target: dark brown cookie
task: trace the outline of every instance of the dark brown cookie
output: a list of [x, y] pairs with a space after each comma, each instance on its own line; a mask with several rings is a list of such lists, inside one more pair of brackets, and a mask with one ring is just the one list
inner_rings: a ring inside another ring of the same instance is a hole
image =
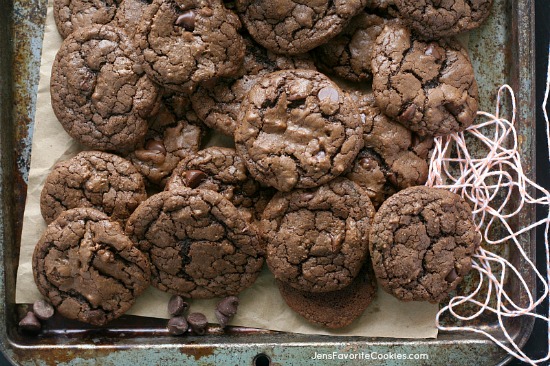
[[81, 207], [94, 208], [107, 214], [114, 220], [124, 222], [141, 202], [147, 198], [143, 178], [129, 161], [118, 156], [104, 152], [92, 151], [84, 151], [69, 160], [56, 164], [46, 179], [41, 195], [40, 203], [42, 216], [47, 223], [52, 222], [59, 214], [69, 209]]
[[373, 48], [377, 38], [387, 23], [393, 21], [374, 14], [366, 12], [362, 12], [351, 20], [345, 29], [337, 36], [326, 43], [315, 49], [315, 58], [317, 67], [324, 72], [336, 75], [351, 81], [358, 82], [368, 81], [372, 79], [372, 72], [371, 65]]
[[40, 291], [56, 308], [59, 313], [66, 317], [95, 325], [103, 325], [121, 315], [131, 307], [136, 299], [149, 285], [150, 267], [147, 259], [132, 243], [118, 223], [110, 221], [104, 213], [88, 208], [78, 208], [64, 212], [53, 222], [48, 227], [35, 247], [32, 262], [35, 283]]
[[361, 137], [363, 129], [359, 119], [357, 107], [351, 98], [323, 74], [309, 70], [287, 70], [269, 74], [260, 78], [243, 100], [239, 117], [240, 123], [235, 134], [236, 150], [243, 159], [252, 176], [263, 184], [269, 185], [281, 191], [289, 191], [295, 188], [309, 188], [318, 186], [327, 182], [341, 174], [349, 168], [363, 143]]
[[356, 184], [344, 178], [338, 178], [318, 188], [309, 190], [297, 190], [287, 193], [277, 193], [264, 211], [260, 225], [261, 238], [267, 245], [267, 263], [275, 278], [299, 290], [311, 292], [326, 292], [339, 290], [349, 285], [357, 275], [363, 264], [368, 251], [368, 236], [375, 210], [366, 192]]
[[237, 0], [236, 4], [242, 20], [254, 40], [274, 52], [284, 54], [297, 54], [304, 53], [322, 44], [339, 33], [353, 17], [361, 11], [367, 4], [367, 0], [330, 1], [328, 0], [312, 1], [282, 0], [278, 1], [264, 0]]
[[448, 1], [430, 0], [419, 1], [415, 0], [393, 0], [396, 6], [400, 17], [404, 20], [406, 24], [419, 34], [429, 39], [453, 36], [473, 29], [479, 27], [488, 16], [492, 6], [492, 0], [478, 0], [474, 1], [466, 0], [452, 0]]
[[159, 97], [158, 88], [144, 73], [141, 60], [125, 34], [120, 29], [109, 26], [96, 26], [77, 30], [65, 39], [53, 63], [50, 87], [52, 108], [63, 127], [71, 137], [92, 149], [126, 151], [132, 149], [143, 140], [147, 131], [147, 119], [157, 110]]
[[230, 79], [221, 79], [213, 83], [201, 85], [191, 96], [193, 107], [201, 120], [209, 127], [229, 136], [233, 136], [237, 125], [239, 111], [241, 102], [260, 76], [279, 70], [300, 68], [315, 69], [312, 59], [307, 54], [294, 57], [288, 57], [274, 54], [253, 42], [250, 38], [245, 36], [246, 52], [243, 66], [239, 72], [238, 77]]
[[63, 38], [68, 37], [73, 31], [92, 26], [99, 25], [104, 25], [110, 23], [113, 19], [117, 10], [118, 0], [104, 0], [100, 1], [94, 0], [54, 0], [53, 6], [54, 18], [58, 31]]
[[118, 0], [119, 4], [116, 11], [113, 21], [113, 25], [123, 29], [130, 38], [134, 38], [136, 32], [141, 22], [141, 17], [146, 11], [147, 6], [151, 3], [151, 0]]
[[242, 65], [245, 51], [245, 46], [242, 37], [237, 32], [241, 25], [237, 16], [225, 8], [221, 0], [155, 0], [146, 10], [141, 20], [141, 24], [136, 34], [136, 45], [142, 52], [146, 62], [145, 69], [148, 75], [161, 85], [173, 90], [189, 94], [201, 83], [220, 77], [235, 76]]
[[167, 190], [185, 187], [214, 190], [219, 193], [231, 202], [236, 208], [240, 210], [245, 219], [250, 222], [255, 222], [260, 220], [262, 212], [274, 193], [273, 189], [263, 187], [250, 176], [243, 161], [236, 153], [234, 149], [221, 147], [209, 147], [188, 156], [179, 164], [168, 181], [166, 186]]
[[372, 65], [373, 73], [373, 89], [377, 105], [387, 115], [420, 135], [444, 135], [463, 130], [472, 124], [478, 108], [478, 91], [473, 68], [466, 51], [457, 40], [453, 39], [425, 42], [416, 39], [407, 28], [394, 23], [386, 26], [377, 39]]
[[293, 310], [310, 322], [332, 329], [342, 328], [349, 325], [365, 311], [375, 297], [377, 288], [374, 275], [370, 263], [366, 263], [364, 267], [359, 274], [350, 285], [340, 290], [330, 292], [318, 293], [306, 292], [298, 290], [281, 281], [277, 281], [279, 290], [286, 304]]
[[255, 230], [249, 226], [240, 213], [231, 203], [218, 193], [210, 190], [182, 188], [157, 193], [141, 204], [127, 222], [126, 231], [130, 237], [150, 259], [152, 266], [152, 284], [163, 291], [191, 298], [208, 298], [235, 295], [251, 285], [256, 280], [263, 263], [263, 258], [260, 254], [258, 238]]
[[374, 269], [379, 285], [389, 293], [403, 301], [429, 301], [435, 303], [443, 301], [454, 288], [460, 283], [471, 267], [471, 259], [480, 239], [473, 222], [471, 209], [461, 197], [446, 190], [420, 186], [406, 189], [394, 195], [384, 202], [375, 217], [370, 236], [370, 251]]

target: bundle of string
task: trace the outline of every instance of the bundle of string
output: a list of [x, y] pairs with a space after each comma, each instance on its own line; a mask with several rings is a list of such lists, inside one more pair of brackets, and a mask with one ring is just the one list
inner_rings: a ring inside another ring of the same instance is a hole
[[[472, 268], [479, 273], [479, 284], [470, 294], [453, 297], [438, 313], [436, 319], [437, 326], [440, 330], [455, 331], [469, 331], [485, 335], [517, 359], [535, 365], [550, 359], [550, 349], [544, 358], [532, 360], [521, 349], [512, 336], [505, 322], [507, 318], [530, 317], [544, 319], [550, 325], [549, 319], [536, 313], [536, 308], [549, 294], [548, 284], [549, 280], [540, 274], [524, 248], [527, 241], [526, 235], [539, 225], [545, 225], [544, 241], [546, 256], [547, 278], [549, 273], [549, 253], [548, 236], [550, 225], [550, 210], [544, 219], [523, 224], [517, 217], [524, 210], [528, 210], [530, 205], [541, 205], [550, 208], [550, 193], [524, 174], [518, 147], [518, 136], [515, 128], [516, 118], [516, 106], [514, 92], [510, 86], [504, 85], [498, 91], [495, 115], [478, 111], [478, 119], [483, 121], [470, 127], [463, 132], [436, 138], [434, 152], [430, 164], [430, 172], [426, 185], [451, 190], [471, 203], [474, 221], [485, 244], [477, 249], [472, 259]], [[532, 293], [533, 284], [528, 284], [521, 272], [511, 262], [488, 249], [497, 245], [513, 245], [525, 264], [523, 270], [533, 271], [543, 287], [543, 294], [537, 299]], [[447, 312], [465, 324], [486, 312], [495, 313], [501, 331], [505, 339], [493, 335], [478, 327], [468, 326], [446, 326], [441, 324], [442, 315]], [[517, 294], [522, 291], [523, 304], [516, 303], [505, 288], [505, 283], [510, 274], [519, 280], [520, 288], [513, 291]], [[510, 97], [512, 110], [511, 121], [501, 117], [502, 103], [507, 92]], [[550, 136], [546, 106], [550, 85], [548, 80], [544, 107], [547, 126], [548, 149], [550, 153]], [[459, 314], [467, 303], [469, 309], [476, 309], [475, 313]], [[497, 238], [491, 237], [496, 226], [500, 228], [494, 232], [505, 232], [504, 236]], [[480, 144], [487, 156], [479, 157]], [[550, 63], [548, 73], [550, 79]]]

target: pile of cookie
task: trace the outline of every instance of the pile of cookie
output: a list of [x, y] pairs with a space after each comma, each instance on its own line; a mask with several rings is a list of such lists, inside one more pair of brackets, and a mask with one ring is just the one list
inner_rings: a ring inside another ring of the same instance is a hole
[[[101, 326], [125, 312], [150, 283], [162, 291], [193, 299], [234, 296], [253, 284], [266, 260], [287, 305], [309, 321], [331, 328], [345, 327], [362, 313], [375, 296], [377, 284], [401, 300], [442, 302], [470, 270], [472, 253], [480, 243], [467, 203], [449, 191], [424, 187], [433, 137], [462, 131], [474, 121], [478, 106], [477, 84], [467, 52], [453, 36], [479, 26], [490, 12], [491, 1], [354, 0], [343, 1], [191, 0], [130, 0], [97, 2], [81, 0], [55, 0], [55, 21], [64, 40], [52, 67], [51, 94], [53, 111], [67, 132], [89, 150], [55, 166], [45, 182], [41, 198], [42, 215], [49, 224], [33, 255], [34, 278], [40, 291], [64, 316]], [[224, 134], [234, 142], [234, 147], [204, 146], [215, 135]]]

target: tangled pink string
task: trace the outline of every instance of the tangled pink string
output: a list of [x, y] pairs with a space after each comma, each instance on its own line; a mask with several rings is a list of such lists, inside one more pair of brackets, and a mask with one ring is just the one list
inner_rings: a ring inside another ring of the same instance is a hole
[[[536, 308], [549, 294], [550, 269], [548, 236], [550, 225], [550, 210], [546, 218], [533, 223], [521, 223], [516, 216], [530, 205], [542, 205], [550, 208], [550, 193], [530, 179], [524, 173], [518, 149], [518, 137], [514, 125], [516, 121], [516, 106], [514, 92], [510, 86], [504, 85], [498, 91], [495, 115], [480, 111], [477, 116], [485, 121], [470, 127], [463, 132], [441, 137], [435, 138], [435, 150], [430, 163], [430, 171], [426, 185], [448, 189], [460, 195], [472, 204], [474, 222], [483, 238], [485, 248], [479, 247], [474, 256], [472, 268], [479, 273], [479, 284], [473, 292], [466, 296], [456, 296], [437, 313], [436, 322], [438, 329], [450, 331], [468, 331], [483, 334], [516, 358], [532, 365], [550, 360], [550, 349], [544, 358], [532, 360], [525, 354], [511, 336], [504, 322], [505, 318], [530, 317], [543, 319], [550, 326], [549, 318], [535, 313]], [[531, 291], [532, 284], [527, 284], [519, 270], [506, 259], [486, 249], [495, 245], [514, 245], [526, 263], [528, 270], [534, 272], [543, 285], [543, 294], [537, 299], [533, 298]], [[544, 247], [546, 252], [547, 279], [542, 276], [523, 248], [521, 236], [540, 225], [545, 225]], [[448, 312], [457, 319], [464, 321], [472, 320], [487, 311], [496, 314], [501, 331], [508, 342], [501, 341], [482, 329], [468, 326], [443, 326], [440, 322], [441, 315]], [[503, 287], [510, 271], [520, 281], [520, 292], [527, 294], [528, 302], [525, 307], [517, 304]], [[512, 107], [512, 117], [510, 121], [501, 117], [501, 104], [505, 93], [510, 94]], [[476, 313], [466, 316], [458, 313], [457, 307], [466, 303], [472, 304], [480, 308]], [[547, 126], [548, 149], [550, 153], [550, 134], [546, 104], [550, 88], [550, 63], [545, 100], [543, 104]], [[497, 224], [506, 230], [507, 235], [500, 238], [491, 238], [492, 228]], [[479, 158], [475, 157], [474, 150], [479, 151], [480, 143], [487, 149], [487, 155]], [[491, 306], [490, 301], [493, 296], [497, 305]], [[487, 289], [482, 292], [483, 284], [487, 281]], [[538, 191], [540, 198], [535, 198]], [[550, 330], [548, 343], [550, 346]], [[516, 207], [510, 212], [511, 207]]]

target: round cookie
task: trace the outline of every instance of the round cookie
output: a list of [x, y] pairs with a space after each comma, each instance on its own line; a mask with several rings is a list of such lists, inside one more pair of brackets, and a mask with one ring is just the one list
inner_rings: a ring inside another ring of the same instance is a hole
[[264, 260], [260, 252], [257, 234], [232, 204], [217, 192], [206, 190], [182, 188], [161, 192], [152, 196], [138, 207], [127, 222], [126, 233], [149, 258], [152, 265], [152, 284], [163, 291], [191, 298], [209, 298], [236, 295], [252, 284], [258, 276]]
[[103, 325], [125, 313], [133, 304], [135, 300], [149, 285], [150, 267], [148, 260], [134, 245], [117, 222], [112, 222], [104, 213], [88, 208], [76, 208], [63, 213], [48, 226], [35, 248], [32, 259], [33, 274], [35, 282], [42, 295], [48, 299], [62, 316], [95, 325]]
[[342, 328], [349, 325], [364, 312], [376, 295], [377, 288], [374, 275], [370, 263], [366, 263], [365, 266], [351, 284], [340, 290], [329, 292], [319, 293], [315, 293], [300, 291], [280, 281], [277, 281], [279, 291], [286, 304], [293, 310], [310, 322], [316, 324], [329, 328], [334, 329]]
[[445, 1], [425, 0], [420, 1], [416, 0], [393, 0], [398, 11], [399, 17], [403, 19], [405, 23], [420, 35], [426, 38], [431, 39], [454, 36], [473, 29], [479, 27], [488, 16], [492, 6], [493, 0], [478, 0], [474, 1], [462, 0]]
[[63, 39], [68, 37], [73, 31], [92, 26], [109, 24], [116, 15], [118, 0], [104, 0], [100, 1], [86, 0], [54, 0], [53, 5], [53, 9], [54, 19], [58, 30]]
[[262, 212], [274, 193], [272, 189], [263, 187], [250, 176], [243, 161], [236, 153], [234, 149], [222, 147], [209, 147], [188, 156], [182, 160], [171, 176], [166, 185], [167, 190], [183, 187], [214, 190], [227, 199], [239, 210], [246, 220], [252, 223], [260, 220]]
[[84, 151], [70, 159], [56, 164], [46, 179], [44, 186], [41, 192], [40, 205], [42, 216], [47, 223], [52, 222], [59, 214], [69, 209], [81, 207], [94, 208], [107, 214], [114, 220], [124, 222], [139, 204], [147, 198], [143, 178], [129, 161], [116, 155], [104, 152], [94, 151]]
[[447, 190], [421, 186], [405, 189], [386, 200], [375, 216], [369, 240], [371, 257], [378, 284], [389, 293], [403, 301], [428, 301], [434, 303], [443, 301], [454, 288], [460, 283], [471, 267], [471, 258], [480, 240], [473, 221], [471, 209], [461, 197]]
[[277, 53], [294, 55], [306, 52], [324, 43], [341, 32], [348, 22], [366, 6], [368, 0], [357, 0], [337, 1], [319, 0], [314, 2], [291, 0], [276, 1], [268, 0], [236, 0], [236, 6], [242, 20], [253, 39], [269, 50]]
[[154, 0], [144, 13], [135, 38], [137, 47], [142, 51], [145, 61], [145, 69], [149, 76], [159, 84], [176, 91], [189, 94], [201, 83], [213, 80], [220, 77], [227, 77], [236, 75], [242, 65], [245, 51], [244, 41], [237, 31], [241, 26], [238, 17], [224, 6], [222, 0]]
[[352, 99], [323, 74], [309, 70], [286, 70], [269, 74], [259, 79], [242, 102], [239, 118], [241, 122], [235, 133], [235, 143], [237, 152], [243, 159], [252, 176], [263, 184], [271, 186], [281, 191], [289, 191], [296, 188], [309, 188], [321, 185], [344, 173], [351, 165], [363, 143], [361, 136], [363, 131], [356, 106]]
[[96, 26], [77, 30], [65, 39], [53, 63], [50, 85], [51, 103], [56, 116], [63, 127], [71, 137], [92, 149], [124, 151], [132, 150], [142, 141], [146, 134], [148, 125], [147, 118], [157, 111], [159, 96], [158, 88], [144, 73], [141, 60], [124, 32], [111, 26]]
[[310, 69], [315, 69], [312, 59], [307, 54], [294, 57], [289, 57], [277, 55], [254, 43], [250, 38], [245, 36], [246, 51], [243, 65], [236, 78], [218, 80], [214, 83], [207, 83], [200, 86], [191, 96], [191, 101], [198, 116], [207, 126], [229, 136], [233, 136], [237, 125], [239, 109], [242, 101], [256, 81], [261, 76], [277, 70], [305, 68]]
[[358, 274], [368, 253], [368, 236], [375, 210], [366, 192], [356, 184], [344, 178], [338, 178], [316, 189], [304, 190], [297, 190], [287, 193], [278, 192], [264, 210], [260, 227], [261, 238], [267, 245], [267, 263], [275, 278], [301, 291], [316, 292], [327, 292], [339, 290], [349, 285]]
[[453, 39], [425, 42], [416, 39], [407, 28], [395, 23], [386, 26], [376, 41], [375, 54], [372, 61], [373, 79], [373, 89], [377, 105], [385, 114], [422, 136], [429, 135], [434, 136], [445, 135], [463, 130], [470, 126], [476, 115], [478, 107], [478, 91], [473, 68], [466, 51], [457, 40]]

